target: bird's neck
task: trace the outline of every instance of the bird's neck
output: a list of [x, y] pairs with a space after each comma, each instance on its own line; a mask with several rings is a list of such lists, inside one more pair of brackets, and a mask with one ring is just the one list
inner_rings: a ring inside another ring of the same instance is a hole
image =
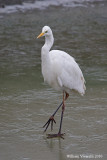
[[53, 45], [54, 41], [53, 34], [50, 35], [45, 37], [45, 43], [43, 47], [46, 51], [47, 50], [48, 53]]
[[46, 66], [46, 65], [50, 64], [51, 60], [50, 62], [50, 57], [49, 52], [53, 44], [54, 40], [52, 33], [50, 36], [46, 36], [45, 39], [45, 43], [42, 48], [41, 53], [42, 66]]

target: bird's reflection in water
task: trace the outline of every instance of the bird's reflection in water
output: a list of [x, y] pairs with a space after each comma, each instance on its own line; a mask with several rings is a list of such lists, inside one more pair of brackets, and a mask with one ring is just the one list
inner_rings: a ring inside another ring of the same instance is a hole
[[44, 138], [44, 139], [46, 143], [47, 149], [51, 151], [50, 152], [54, 153], [54, 155], [57, 159], [57, 156], [59, 160], [65, 160], [66, 156], [63, 151], [64, 151], [63, 144], [63, 142], [64, 140], [60, 138], [56, 138], [50, 139]]

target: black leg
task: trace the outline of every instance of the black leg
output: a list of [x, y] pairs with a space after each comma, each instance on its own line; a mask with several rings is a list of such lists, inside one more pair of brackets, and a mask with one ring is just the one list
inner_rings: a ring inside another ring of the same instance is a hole
[[63, 103], [61, 115], [60, 125], [59, 130], [59, 132], [57, 133], [61, 134], [62, 124], [63, 116], [65, 107]]
[[64, 132], [63, 134], [61, 133], [62, 125], [63, 116], [65, 108], [64, 99], [65, 101], [64, 96], [64, 91], [63, 93], [63, 101], [62, 108], [61, 117], [59, 130], [58, 134], [48, 134], [47, 138], [54, 138], [58, 137], [64, 139], [64, 137], [62, 137], [66, 134]]
[[63, 105], [63, 100], [61, 103], [53, 114], [52, 116], [54, 116], [62, 105]]
[[43, 128], [46, 127], [44, 131], [45, 133], [51, 122], [51, 130], [53, 130], [53, 122], [56, 123], [56, 121], [54, 119], [55, 114], [56, 114], [59, 109], [63, 104], [63, 100], [61, 103], [52, 115], [49, 119], [45, 124], [43, 127]]

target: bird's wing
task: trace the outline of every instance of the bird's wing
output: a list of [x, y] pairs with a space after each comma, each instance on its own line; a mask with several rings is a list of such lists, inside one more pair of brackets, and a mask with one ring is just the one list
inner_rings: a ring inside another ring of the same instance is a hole
[[57, 77], [58, 81], [61, 86], [61, 87], [66, 88], [70, 90], [73, 90], [71, 89], [78, 91], [82, 96], [85, 92], [85, 84], [84, 84], [85, 82], [82, 72], [78, 65], [75, 61], [73, 57], [72, 57], [68, 54], [65, 52], [57, 50], [54, 50], [50, 52], [52, 54], [50, 54], [53, 64], [53, 68], [54, 66], [55, 73], [57, 73]]

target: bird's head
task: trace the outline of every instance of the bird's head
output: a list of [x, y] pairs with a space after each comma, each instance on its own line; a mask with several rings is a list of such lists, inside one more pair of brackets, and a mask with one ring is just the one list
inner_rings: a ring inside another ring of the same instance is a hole
[[43, 36], [48, 36], [52, 34], [52, 31], [50, 27], [48, 26], [44, 26], [42, 29], [42, 31], [37, 38], [39, 38]]

